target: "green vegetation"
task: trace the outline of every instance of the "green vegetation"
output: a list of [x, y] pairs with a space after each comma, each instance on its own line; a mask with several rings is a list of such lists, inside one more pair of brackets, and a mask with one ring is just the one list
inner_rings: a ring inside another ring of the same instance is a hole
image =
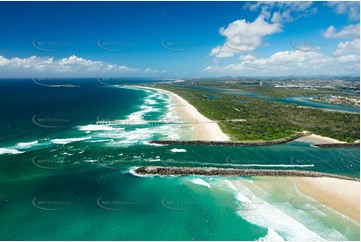
[[[331, 112], [318, 109], [301, 107], [293, 104], [286, 104], [279, 102], [260, 98], [217, 93], [217, 98], [210, 98], [213, 94], [205, 91], [182, 87], [171, 84], [157, 84], [155, 87], [168, 90], [178, 94], [184, 98], [197, 108], [199, 112], [211, 119], [216, 120], [226, 120], [219, 123], [222, 130], [230, 136], [232, 140], [245, 141], [267, 141], [285, 138], [293, 136], [305, 130], [309, 131], [316, 134], [329, 137], [348, 142], [353, 142], [359, 139], [360, 134], [359, 129], [360, 118], [358, 114], [347, 113], [343, 112]], [[247, 119], [243, 122], [233, 122], [225, 121], [228, 119]]]
[[337, 94], [338, 91], [331, 89], [313, 90], [309, 89], [295, 88], [278, 88], [273, 85], [267, 84], [260, 86], [260, 83], [254, 84], [245, 84], [239, 83], [235, 84], [220, 82], [208, 82], [202, 81], [204, 82], [194, 82], [194, 85], [197, 86], [213, 88], [236, 89], [245, 91], [254, 92], [264, 96], [280, 98], [290, 97], [297, 96], [313, 96], [319, 94]]

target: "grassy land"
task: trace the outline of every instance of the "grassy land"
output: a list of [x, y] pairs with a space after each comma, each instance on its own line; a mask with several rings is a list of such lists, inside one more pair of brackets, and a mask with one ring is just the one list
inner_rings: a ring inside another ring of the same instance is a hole
[[292, 136], [304, 130], [320, 135], [329, 137], [348, 142], [353, 142], [359, 139], [360, 134], [359, 129], [360, 116], [357, 114], [324, 111], [319, 109], [307, 108], [292, 104], [286, 104], [265, 99], [216, 93], [217, 98], [209, 98], [215, 93], [210, 93], [205, 91], [185, 88], [168, 84], [157, 84], [156, 87], [168, 90], [178, 94], [184, 98], [195, 107], [203, 114], [209, 118], [215, 120], [240, 119], [246, 119], [246, 122], [231, 122], [223, 121], [219, 123], [222, 130], [229, 135], [233, 140], [244, 141], [266, 141], [280, 139]]

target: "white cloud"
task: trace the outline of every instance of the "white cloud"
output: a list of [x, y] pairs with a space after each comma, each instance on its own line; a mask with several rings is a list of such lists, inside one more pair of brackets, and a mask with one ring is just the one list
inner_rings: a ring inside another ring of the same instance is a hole
[[327, 5], [333, 9], [337, 14], [346, 14], [350, 20], [359, 20], [360, 18], [360, 3], [356, 1], [352, 2], [353, 1], [340, 1], [338, 2], [327, 2]]
[[360, 24], [351, 25], [353, 24], [349, 25], [337, 32], [337, 31], [334, 26], [331, 25], [324, 33], [323, 36], [326, 38], [334, 38], [338, 39], [347, 38], [359, 38], [360, 34]]
[[241, 55], [239, 58], [240, 60], [245, 61], [250, 61], [256, 59], [256, 57], [250, 54], [246, 54], [248, 55]]
[[359, 55], [360, 49], [360, 41], [359, 39], [355, 39], [351, 41], [341, 42], [337, 45], [337, 49], [334, 51], [334, 55], [346, 55], [352, 53], [358, 53]]
[[342, 56], [338, 58], [338, 61], [342, 63], [355, 62], [357, 62], [355, 61], [359, 62], [359, 56], [353, 55], [345, 55], [347, 56]]
[[247, 2], [244, 6], [244, 8], [253, 11], [257, 11], [261, 10], [262, 15], [267, 19], [272, 16], [271, 21], [275, 23], [287, 22], [291, 22], [301, 17], [306, 17], [314, 14], [317, 12], [317, 8], [313, 6], [313, 2], [297, 1], [289, 2]]
[[278, 76], [291, 75], [298, 73], [303, 75], [332, 74], [355, 74], [359, 69], [359, 55], [328, 56], [325, 56], [323, 53], [315, 51], [307, 51], [295, 50], [293, 51], [279, 51], [268, 57], [264, 58], [251, 58], [243, 56], [240, 63], [230, 64], [225, 66], [215, 65], [208, 66], [202, 71], [214, 73], [221, 73], [224, 75], [242, 75], [261, 76], [274, 75]]
[[72, 55], [72, 56], [65, 58], [55, 60], [53, 57], [41, 57], [33, 56], [26, 58], [21, 58], [15, 57], [10, 59], [0, 56], [0, 72], [13, 75], [20, 73], [24, 75], [43, 74], [52, 74], [71, 75], [78, 76], [82, 74], [86, 76], [102, 73], [124, 74], [131, 73], [139, 74], [144, 73], [156, 73], [159, 71], [148, 68], [144, 69], [131, 68], [126, 66], [105, 63], [102, 61], [97, 61], [89, 60]]
[[235, 21], [231, 23], [226, 27], [222, 27], [219, 32], [222, 35], [226, 37], [226, 42], [222, 46], [220, 45], [212, 49], [210, 55], [215, 56], [218, 58], [224, 58], [233, 56], [238, 53], [241, 53], [253, 51], [258, 47], [262, 45], [262, 41], [265, 36], [273, 34], [281, 31], [281, 27], [279, 24], [275, 23], [270, 24], [265, 21], [263, 16], [261, 15], [253, 22], [248, 22], [244, 19]]

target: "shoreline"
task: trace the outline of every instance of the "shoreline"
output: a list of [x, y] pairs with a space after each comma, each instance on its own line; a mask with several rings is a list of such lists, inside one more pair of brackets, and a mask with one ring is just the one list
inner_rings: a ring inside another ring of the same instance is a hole
[[360, 224], [360, 182], [348, 180], [344, 180], [331, 178], [327, 177], [291, 177], [291, 179], [299, 191], [301, 193], [305, 195], [310, 197], [318, 202], [322, 203], [331, 208], [350, 218], [356, 222]]
[[[349, 143], [328, 137], [318, 135], [305, 131], [294, 136], [277, 140], [265, 141], [231, 141], [230, 137], [222, 131], [217, 122], [211, 120], [203, 115], [192, 105], [182, 97], [170, 91], [158, 88], [150, 87], [146, 86], [132, 85], [132, 87], [154, 90], [169, 95], [175, 103], [175, 107], [174, 111], [185, 121], [190, 120], [193, 125], [191, 132], [191, 140], [156, 140], [150, 142], [157, 144], [176, 144], [183, 145], [181, 144], [194, 145], [215, 145], [238, 146], [263, 146], [268, 145], [281, 144], [293, 141], [299, 141], [308, 143], [310, 142], [320, 148], [345, 147], [354, 147], [360, 145], [357, 143]], [[215, 141], [209, 144], [207, 141]], [[221, 142], [218, 145], [217, 142]]]
[[190, 104], [184, 99], [178, 95], [172, 92], [165, 90], [157, 88], [141, 86], [133, 86], [142, 89], [147, 89], [154, 90], [159, 92], [164, 93], [170, 96], [174, 102], [176, 106], [174, 110], [183, 120], [187, 120], [196, 121], [193, 125], [191, 132], [191, 140], [212, 141], [229, 141], [230, 139], [226, 134], [222, 132], [222, 131], [217, 123], [209, 119], [200, 113], [198, 111], [195, 107]]

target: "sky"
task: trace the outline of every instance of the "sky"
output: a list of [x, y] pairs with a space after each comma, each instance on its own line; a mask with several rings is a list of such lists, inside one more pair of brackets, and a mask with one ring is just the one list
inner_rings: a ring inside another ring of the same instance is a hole
[[104, 76], [113, 77], [190, 78], [228, 76], [280, 76], [329, 75], [333, 76], [360, 75], [360, 2], [0, 2], [0, 78], [47, 77], [93, 77]]

